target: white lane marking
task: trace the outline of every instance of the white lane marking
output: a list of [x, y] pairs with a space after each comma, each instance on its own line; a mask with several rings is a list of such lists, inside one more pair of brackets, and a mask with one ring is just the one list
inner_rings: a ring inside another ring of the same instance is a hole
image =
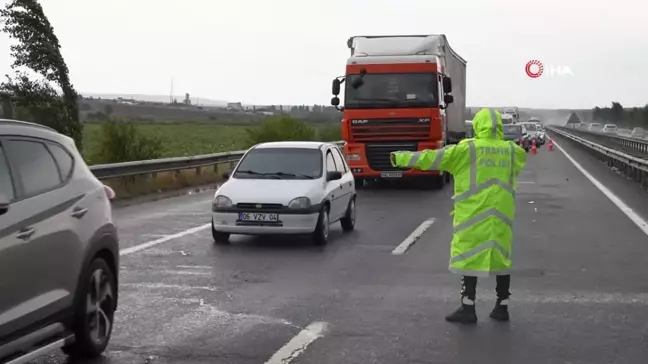
[[203, 266], [195, 265], [197, 266], [189, 265], [179, 265], [175, 266], [178, 268], [191, 269], [212, 269], [212, 267], [210, 266]]
[[211, 227], [211, 222], [203, 225], [188, 229], [175, 234], [165, 236], [161, 238], [131, 247], [120, 250], [120, 256], [122, 256], [130, 254], [147, 249], [154, 246], [158, 245], [171, 240], [196, 233]]
[[285, 345], [276, 352], [265, 364], [287, 364], [294, 360], [306, 350], [307, 346], [317, 339], [323, 336], [327, 328], [328, 324], [325, 322], [316, 322], [312, 323], [302, 330]]
[[120, 281], [119, 285], [122, 286], [136, 288], [152, 289], [166, 289], [189, 290], [204, 290], [214, 292], [218, 292], [223, 290], [217, 287], [209, 286], [202, 286], [180, 285], [174, 284], [152, 283], [121, 283]]
[[588, 172], [565, 151], [559, 144], [554, 141], [554, 145], [561, 151], [574, 166], [584, 174], [587, 179], [588, 179], [631, 220], [648, 236], [648, 223], [630, 207], [627, 205], [609, 189]]
[[423, 234], [435, 221], [434, 217], [424, 221], [407, 237], [407, 238], [392, 251], [392, 255], [401, 255], [405, 253]]
[[534, 184], [537, 182], [527, 181], [518, 181], [517, 184]]

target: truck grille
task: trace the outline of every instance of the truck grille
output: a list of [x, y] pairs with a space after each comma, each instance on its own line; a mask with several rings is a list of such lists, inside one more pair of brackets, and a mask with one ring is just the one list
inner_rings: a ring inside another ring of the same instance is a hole
[[430, 118], [409, 118], [407, 119], [375, 119], [351, 120], [351, 129], [354, 139], [358, 142], [376, 140], [402, 140], [404, 139], [416, 141], [429, 139], [430, 127]]
[[406, 170], [410, 168], [396, 168], [391, 166], [390, 157], [390, 153], [394, 151], [417, 151], [418, 147], [418, 143], [399, 143], [387, 142], [385, 143], [367, 143], [365, 147], [365, 151], [368, 163], [370, 168], [375, 171], [383, 171]]

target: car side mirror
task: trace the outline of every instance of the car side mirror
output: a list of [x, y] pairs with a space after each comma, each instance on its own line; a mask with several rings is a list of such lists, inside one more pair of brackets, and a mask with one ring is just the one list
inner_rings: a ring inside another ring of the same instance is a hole
[[224, 172], [221, 177], [222, 177], [223, 180], [228, 180], [230, 178], [231, 172], [232, 171], [227, 171], [229, 172]]
[[328, 171], [327, 174], [326, 178], [328, 182], [329, 181], [340, 180], [342, 177], [342, 173], [338, 171]]
[[10, 206], [10, 202], [8, 198], [2, 194], [0, 194], [0, 215], [2, 215], [8, 212]]

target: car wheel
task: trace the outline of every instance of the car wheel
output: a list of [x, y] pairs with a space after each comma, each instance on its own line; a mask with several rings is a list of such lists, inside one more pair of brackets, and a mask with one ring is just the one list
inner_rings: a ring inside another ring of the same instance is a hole
[[221, 245], [225, 245], [229, 244], [229, 241], [230, 233], [222, 232], [215, 230], [212, 220], [212, 236], [215, 244]]
[[327, 205], [324, 205], [321, 210], [319, 216], [316, 229], [313, 233], [313, 240], [316, 245], [327, 245], [328, 241], [330, 230], [329, 209]]
[[346, 213], [342, 219], [340, 220], [343, 231], [348, 232], [354, 230], [356, 221], [356, 199], [354, 196], [349, 203], [347, 209]]
[[116, 306], [117, 291], [115, 275], [104, 259], [96, 258], [89, 266], [82, 281], [75, 307], [73, 330], [75, 342], [69, 346], [63, 347], [63, 351], [70, 356], [82, 358], [95, 358], [101, 355], [109, 343], [112, 331]]

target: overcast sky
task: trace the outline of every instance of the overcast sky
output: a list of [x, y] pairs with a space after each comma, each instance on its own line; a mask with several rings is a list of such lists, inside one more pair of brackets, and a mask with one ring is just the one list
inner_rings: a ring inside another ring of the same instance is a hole
[[[42, 3], [62, 45], [62, 51], [71, 72], [72, 80], [79, 92], [139, 94], [168, 94], [172, 76], [176, 94], [256, 104], [329, 104], [331, 79], [342, 74], [349, 52], [345, 42], [351, 35], [390, 34], [446, 34], [450, 45], [468, 61], [467, 105], [510, 105], [553, 108], [589, 108], [616, 100], [629, 107], [648, 103], [648, 24], [646, 18], [648, 3], [638, 0], [593, 1], [567, 0], [521, 1], [517, 0], [458, 0], [452, 1], [406, 0], [47, 0]], [[538, 79], [530, 79], [524, 71], [525, 63], [536, 58], [545, 64], [545, 73]], [[0, 40], [0, 71], [7, 74], [11, 60], [8, 54], [9, 40], [4, 35]], [[573, 73], [550, 77], [548, 69], [551, 65]]]

